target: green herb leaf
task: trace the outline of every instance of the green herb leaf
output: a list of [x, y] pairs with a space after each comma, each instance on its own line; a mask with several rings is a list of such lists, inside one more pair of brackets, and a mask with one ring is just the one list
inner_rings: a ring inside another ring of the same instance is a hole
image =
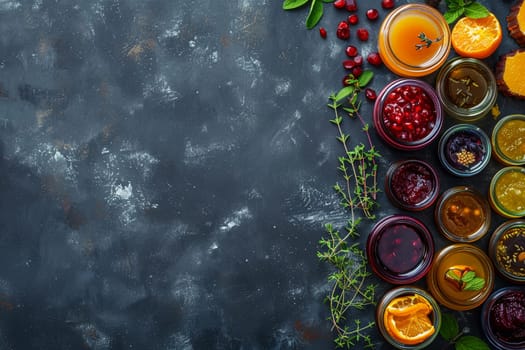
[[475, 271], [466, 271], [468, 272], [464, 273], [461, 279], [463, 282], [467, 283], [473, 280], [476, 276], [476, 275]]
[[465, 16], [476, 19], [479, 18], [483, 18], [488, 17], [490, 13], [488, 9], [484, 6], [483, 5], [476, 2], [474, 2], [470, 4], [466, 6], [465, 5], [464, 12]]
[[359, 75], [358, 82], [360, 88], [364, 87], [370, 82], [374, 75], [374, 73], [370, 70], [364, 70], [360, 76]]
[[451, 24], [461, 17], [464, 13], [465, 10], [464, 7], [460, 7], [456, 9], [451, 9], [447, 10], [444, 14], [444, 17], [447, 23], [450, 24]]
[[283, 3], [282, 8], [285, 10], [290, 10], [298, 8], [306, 4], [309, 0], [285, 0]]
[[485, 286], [485, 282], [484, 278], [478, 277], [476, 277], [471, 280], [472, 281], [466, 282], [466, 283], [463, 289], [467, 291], [476, 291], [480, 290]]
[[458, 350], [490, 350], [489, 346], [482, 340], [480, 338], [473, 336], [466, 335], [459, 338], [455, 344], [455, 349]]
[[457, 319], [453, 317], [453, 316], [447, 313], [443, 313], [445, 314], [442, 314], [442, 322], [439, 330], [439, 334], [447, 341], [450, 341], [459, 334], [459, 325]]
[[309, 30], [310, 29], [314, 28], [320, 20], [323, 15], [323, 3], [320, 1], [316, 0], [312, 0], [312, 2], [306, 21], [306, 26]]
[[457, 275], [454, 271], [455, 270], [449, 270], [446, 272], [446, 276], [451, 279], [459, 282], [460, 280], [461, 282], [461, 277]]

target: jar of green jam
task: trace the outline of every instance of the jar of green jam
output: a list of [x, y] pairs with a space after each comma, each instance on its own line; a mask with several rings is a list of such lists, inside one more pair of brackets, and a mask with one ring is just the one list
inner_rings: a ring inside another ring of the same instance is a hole
[[493, 148], [493, 154], [496, 160], [505, 165], [525, 165], [525, 115], [521, 114], [513, 114], [500, 119], [493, 129], [491, 140]]
[[508, 218], [520, 218], [525, 216], [525, 168], [517, 166], [509, 166], [498, 171], [493, 177], [490, 184], [489, 193], [490, 204], [497, 213]]

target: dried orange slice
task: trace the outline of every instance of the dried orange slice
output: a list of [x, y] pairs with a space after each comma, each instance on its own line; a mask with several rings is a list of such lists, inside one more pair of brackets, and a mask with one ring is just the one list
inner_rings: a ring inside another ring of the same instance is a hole
[[461, 18], [453, 27], [451, 35], [451, 42], [454, 49], [458, 55], [465, 57], [469, 57], [481, 59], [486, 58], [495, 52], [502, 40], [502, 28], [497, 18], [493, 13], [489, 13], [488, 17], [476, 19], [465, 17]]
[[423, 296], [417, 295], [407, 295], [396, 298], [391, 301], [385, 311], [395, 316], [404, 316], [413, 314], [418, 313], [429, 314], [432, 310], [432, 306]]
[[433, 325], [432, 321], [427, 314], [421, 313], [416, 313], [412, 315], [402, 316], [395, 316], [391, 314], [388, 315], [385, 324], [387, 329], [391, 336], [399, 342], [406, 345], [412, 345], [419, 344], [423, 342], [435, 333], [435, 328]]

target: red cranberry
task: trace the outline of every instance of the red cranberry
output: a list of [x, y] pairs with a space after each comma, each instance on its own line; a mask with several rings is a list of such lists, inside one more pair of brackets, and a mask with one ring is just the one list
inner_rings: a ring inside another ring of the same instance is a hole
[[343, 9], [345, 8], [347, 4], [346, 5], [346, 0], [336, 0], [333, 2], [333, 6], [338, 9]]
[[349, 12], [353, 12], [357, 11], [357, 5], [356, 0], [347, 0], [346, 3], [346, 8]]
[[350, 79], [349, 75], [345, 75], [342, 81], [342, 85], [344, 86], [348, 86], [350, 85], [349, 80]]
[[350, 35], [350, 29], [348, 23], [345, 21], [341, 21], [338, 26], [337, 28], [336, 35], [339, 39], [345, 40], [349, 39]]
[[357, 66], [361, 66], [363, 63], [363, 57], [360, 55], [358, 55], [353, 58], [355, 59], [353, 59], [356, 65]]
[[376, 91], [370, 88], [366, 88], [365, 91], [365, 96], [368, 100], [373, 101], [375, 101], [377, 97]]
[[352, 69], [352, 75], [356, 78], [357, 78], [362, 74], [363, 70], [361, 67], [357, 66]]
[[350, 70], [357, 66], [354, 60], [344, 60], [342, 63], [344, 69]]
[[381, 57], [380, 57], [379, 53], [375, 52], [371, 52], [367, 57], [367, 62], [375, 66], [380, 66], [382, 63]]
[[319, 29], [319, 33], [322, 38], [325, 39], [327, 36], [327, 32], [325, 28], [324, 27], [320, 27]]
[[369, 37], [369, 33], [367, 29], [365, 28], [360, 28], [358, 29], [357, 30], [357, 35], [359, 39], [359, 40], [363, 41], [367, 41]]
[[349, 24], [354, 25], [355, 25], [359, 22], [359, 18], [357, 14], [352, 14], [348, 16], [348, 20]]
[[395, 1], [393, 0], [382, 0], [381, 2], [381, 6], [385, 9], [390, 9], [394, 7], [395, 5]]
[[354, 45], [349, 45], [345, 50], [347, 56], [350, 57], [354, 57], [358, 54], [358, 50], [357, 47], [353, 46]]
[[372, 9], [367, 10], [366, 15], [369, 20], [373, 20], [373, 21], [378, 19], [379, 17], [379, 13], [377, 9], [372, 8]]

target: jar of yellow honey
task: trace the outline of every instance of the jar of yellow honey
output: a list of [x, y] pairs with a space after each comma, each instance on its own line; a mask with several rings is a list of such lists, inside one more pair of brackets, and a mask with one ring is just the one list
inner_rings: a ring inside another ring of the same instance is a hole
[[509, 166], [498, 171], [493, 177], [490, 183], [489, 196], [490, 204], [495, 211], [502, 216], [509, 218], [520, 218], [525, 216], [525, 168], [517, 166]]
[[493, 148], [493, 154], [500, 163], [507, 165], [525, 165], [525, 115], [521, 114], [512, 114], [503, 118], [494, 126], [491, 140]]
[[451, 49], [450, 32], [449, 26], [441, 13], [433, 7], [423, 4], [412, 3], [399, 6], [385, 17], [380, 27], [378, 41], [378, 51], [386, 67], [396, 74], [405, 77], [419, 77], [429, 75], [441, 67], [447, 59]]

